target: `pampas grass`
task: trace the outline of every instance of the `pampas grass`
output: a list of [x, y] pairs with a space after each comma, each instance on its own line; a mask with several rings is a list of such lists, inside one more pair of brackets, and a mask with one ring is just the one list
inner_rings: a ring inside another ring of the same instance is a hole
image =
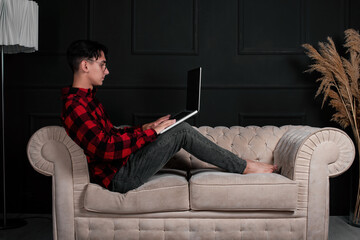
[[[323, 94], [322, 108], [328, 100], [329, 105], [337, 111], [333, 115], [331, 120], [336, 122], [343, 128], [351, 127], [356, 143], [360, 159], [360, 137], [359, 133], [360, 123], [360, 91], [359, 87], [360, 63], [360, 33], [352, 29], [345, 30], [345, 42], [344, 46], [347, 50], [345, 53], [349, 55], [348, 59], [340, 56], [337, 51], [332, 38], [328, 37], [325, 43], [319, 42], [319, 52], [309, 44], [304, 44], [305, 52], [314, 62], [306, 72], [310, 72], [318, 71], [322, 76], [316, 80], [320, 85], [316, 93], [315, 98]], [[353, 223], [359, 224], [360, 214], [360, 176], [359, 179], [358, 190], [353, 219]]]

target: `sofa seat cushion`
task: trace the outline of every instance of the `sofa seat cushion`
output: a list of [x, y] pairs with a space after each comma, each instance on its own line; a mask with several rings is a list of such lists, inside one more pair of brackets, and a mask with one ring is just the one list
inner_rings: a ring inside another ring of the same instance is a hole
[[190, 206], [192, 210], [237, 211], [295, 211], [297, 206], [298, 192], [298, 187], [296, 182], [289, 179], [278, 174], [273, 173], [269, 174], [249, 174], [245, 175], [215, 171], [199, 172], [190, 178]]
[[85, 194], [84, 201], [84, 205], [85, 209], [92, 212], [105, 213], [112, 213], [129, 214], [142, 213], [189, 210], [189, 195], [188, 182], [184, 176], [166, 173], [153, 176], [148, 182], [138, 188], [123, 194], [115, 192], [112, 192], [96, 184], [88, 184]]

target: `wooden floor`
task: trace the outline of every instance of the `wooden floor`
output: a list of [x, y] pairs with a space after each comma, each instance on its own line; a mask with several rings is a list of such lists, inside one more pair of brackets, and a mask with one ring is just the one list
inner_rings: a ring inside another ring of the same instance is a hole
[[[51, 216], [47, 215], [27, 215], [25, 216], [19, 216], [27, 221], [27, 225], [21, 228], [17, 229], [4, 230], [0, 230], [0, 240], [52, 240], [52, 223]], [[337, 216], [330, 216], [329, 233], [329, 240], [360, 240], [360, 228], [354, 227], [348, 224], [347, 225], [347, 220], [345, 217]]]

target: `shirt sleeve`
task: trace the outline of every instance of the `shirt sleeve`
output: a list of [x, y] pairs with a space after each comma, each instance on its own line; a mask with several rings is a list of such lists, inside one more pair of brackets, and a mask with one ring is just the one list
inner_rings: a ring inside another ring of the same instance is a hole
[[92, 159], [96, 160], [101, 159], [104, 161], [124, 160], [130, 155], [142, 147], [146, 144], [155, 140], [157, 136], [155, 130], [151, 129], [144, 131], [138, 128], [133, 128], [126, 131], [106, 131], [86, 109], [83, 105], [74, 102], [66, 109], [68, 113], [64, 120], [64, 125], [70, 136], [75, 142], [83, 148], [85, 153]]
[[127, 127], [119, 128], [113, 127], [113, 131], [121, 134], [127, 133], [131, 133], [142, 132], [143, 130], [142, 131], [142, 126], [125, 126]]

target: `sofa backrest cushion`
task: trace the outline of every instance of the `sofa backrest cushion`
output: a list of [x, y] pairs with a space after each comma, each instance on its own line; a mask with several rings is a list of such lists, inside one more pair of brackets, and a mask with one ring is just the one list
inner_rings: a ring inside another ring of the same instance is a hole
[[[240, 127], [242, 126], [224, 127], [210, 127], [204, 126], [196, 129], [209, 139], [224, 148], [232, 152], [241, 158], [246, 159], [255, 160], [266, 163], [273, 163], [273, 152], [279, 140], [284, 134], [288, 130], [291, 128], [296, 128], [296, 126], [287, 125], [282, 127], [268, 126], [260, 127], [256, 126]], [[166, 166], [168, 168], [173, 168], [185, 170], [207, 168], [216, 168], [215, 166], [201, 161], [184, 150], [183, 149], [173, 157]]]

